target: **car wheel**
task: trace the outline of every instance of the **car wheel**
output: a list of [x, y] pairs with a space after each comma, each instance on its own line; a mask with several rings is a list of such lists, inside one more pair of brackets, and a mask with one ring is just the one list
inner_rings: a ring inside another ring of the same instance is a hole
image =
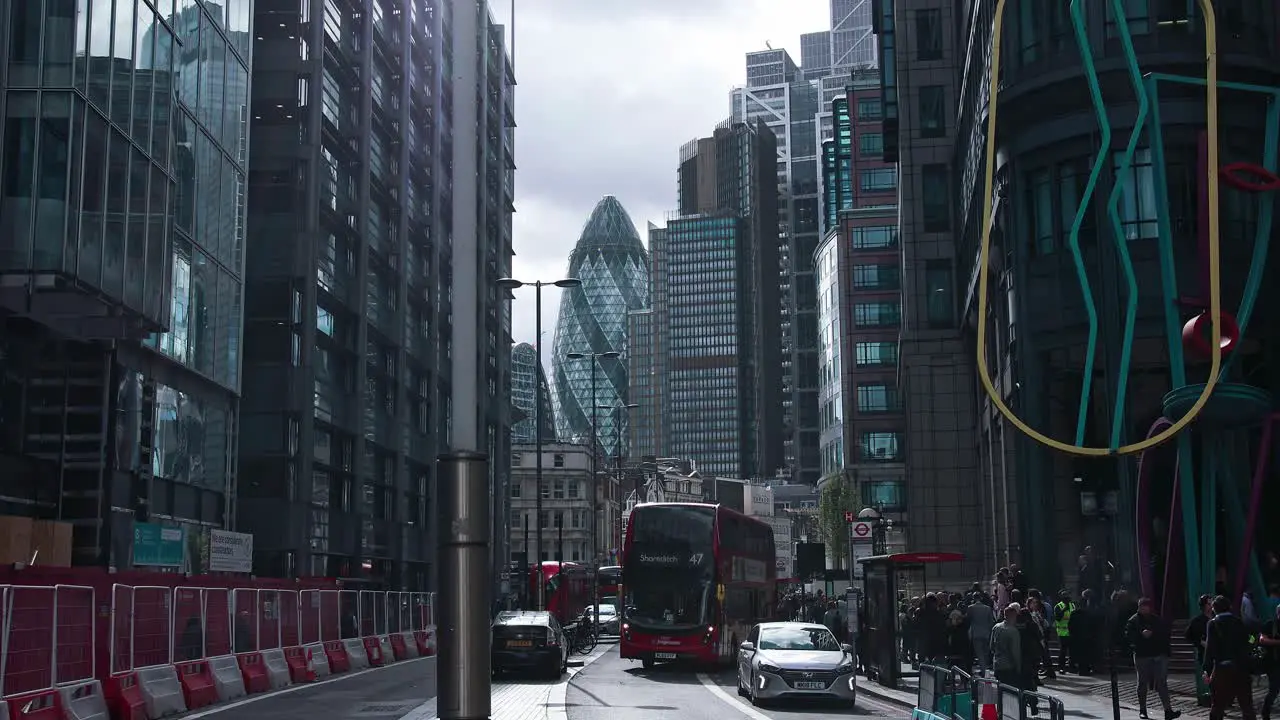
[[737, 692], [740, 697], [749, 697], [749, 689], [745, 687], [742, 681], [742, 677], [741, 668], [738, 668], [736, 672]]

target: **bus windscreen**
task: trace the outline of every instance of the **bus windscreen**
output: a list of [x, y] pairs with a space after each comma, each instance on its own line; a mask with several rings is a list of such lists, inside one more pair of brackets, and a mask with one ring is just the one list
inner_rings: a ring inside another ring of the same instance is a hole
[[714, 614], [715, 591], [714, 538], [714, 509], [704, 507], [663, 506], [639, 509], [632, 517], [632, 536], [623, 570], [627, 620], [637, 626], [661, 630], [687, 629], [705, 625]]

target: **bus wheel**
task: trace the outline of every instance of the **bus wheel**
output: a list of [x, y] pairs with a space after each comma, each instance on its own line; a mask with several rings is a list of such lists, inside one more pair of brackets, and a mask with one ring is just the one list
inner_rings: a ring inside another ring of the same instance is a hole
[[642, 667], [647, 670], [653, 668], [655, 663], [654, 659], [651, 656], [642, 658]]

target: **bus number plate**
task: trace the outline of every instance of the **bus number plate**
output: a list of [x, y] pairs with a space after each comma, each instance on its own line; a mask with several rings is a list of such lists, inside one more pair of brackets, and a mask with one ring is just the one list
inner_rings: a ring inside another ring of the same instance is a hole
[[795, 682], [795, 686], [797, 689], [812, 690], [820, 690], [826, 687], [825, 683], [808, 681]]
[[507, 640], [507, 646], [511, 648], [531, 648], [533, 644], [531, 640]]
[[677, 657], [675, 653], [670, 653], [658, 652], [654, 654], [655, 659], [664, 660], [662, 659], [672, 660]]

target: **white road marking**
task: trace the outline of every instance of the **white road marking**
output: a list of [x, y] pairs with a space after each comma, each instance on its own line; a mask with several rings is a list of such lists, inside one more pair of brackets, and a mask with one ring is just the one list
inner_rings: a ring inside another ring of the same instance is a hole
[[753, 720], [772, 720], [772, 718], [741, 702], [736, 697], [732, 696], [705, 673], [699, 673], [697, 676], [700, 682], [711, 694]]
[[183, 720], [193, 720], [218, 714], [263, 700], [329, 684], [356, 677], [394, 666], [401, 666], [428, 659], [433, 659], [433, 657], [422, 657], [398, 662], [379, 668], [373, 667], [359, 671], [333, 675], [326, 679], [311, 683], [296, 684], [273, 692], [249, 696], [241, 700], [188, 714], [183, 716]]

